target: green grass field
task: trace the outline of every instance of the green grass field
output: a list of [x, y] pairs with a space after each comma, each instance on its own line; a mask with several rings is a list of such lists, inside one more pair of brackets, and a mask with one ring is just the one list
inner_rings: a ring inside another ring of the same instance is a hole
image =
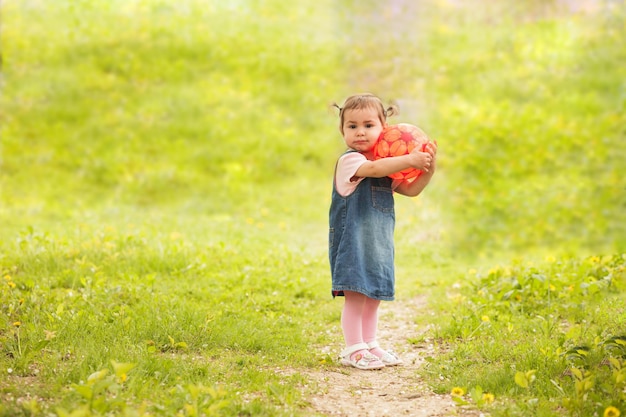
[[[340, 366], [310, 347], [338, 342], [342, 336], [325, 331], [339, 322], [341, 302], [331, 300], [327, 253], [327, 218], [333, 165], [344, 148], [330, 104], [354, 92], [371, 91], [400, 105], [399, 121], [417, 124], [439, 142], [438, 173], [419, 199], [397, 199], [397, 263], [399, 300], [426, 294], [432, 315], [415, 317], [441, 349], [421, 371], [434, 391], [454, 394], [459, 405], [496, 416], [615, 416], [626, 413], [626, 88], [624, 4], [609, 1], [596, 13], [575, 13], [541, 2], [373, 2], [199, 1], [9, 0], [2, 3], [2, 67], [0, 191], [0, 416], [308, 416], [308, 379], [298, 370]], [[277, 367], [297, 370], [287, 377], [274, 372]]]

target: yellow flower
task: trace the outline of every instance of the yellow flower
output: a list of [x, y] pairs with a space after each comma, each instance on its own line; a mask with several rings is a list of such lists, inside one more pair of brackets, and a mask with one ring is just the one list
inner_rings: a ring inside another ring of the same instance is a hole
[[465, 394], [465, 390], [463, 388], [459, 387], [454, 387], [451, 392], [451, 395], [460, 397], [464, 395]]
[[620, 414], [620, 410], [615, 407], [611, 406], [609, 406], [604, 410], [603, 417], [619, 417], [621, 413]]
[[7, 284], [9, 287], [14, 288], [16, 287], [16, 284], [14, 282], [10, 281]]
[[485, 322], [490, 322], [490, 318], [487, 315], [483, 315], [481, 318], [482, 321]]
[[482, 397], [483, 401], [488, 404], [493, 403], [495, 399], [494, 395], [490, 393], [484, 393]]
[[21, 326], [21, 322], [19, 321], [17, 321], [13, 323], [14, 328], [15, 327], [19, 327], [18, 328]]

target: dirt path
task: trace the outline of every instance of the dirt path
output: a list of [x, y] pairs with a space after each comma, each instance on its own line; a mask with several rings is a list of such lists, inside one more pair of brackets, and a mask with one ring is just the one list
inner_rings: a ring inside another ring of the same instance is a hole
[[[412, 319], [418, 311], [426, 307], [424, 298], [404, 301], [396, 301], [382, 304], [379, 325], [379, 339], [382, 345], [395, 351], [405, 362], [404, 366], [391, 367], [378, 371], [362, 371], [347, 367], [340, 367], [318, 372], [306, 372], [316, 383], [320, 390], [309, 400], [313, 412], [319, 415], [336, 416], [415, 416], [419, 417], [460, 416], [479, 417], [480, 413], [474, 410], [466, 410], [455, 406], [450, 395], [439, 395], [432, 392], [420, 376], [420, 370], [424, 363], [424, 357], [435, 354], [434, 347], [427, 345], [419, 346], [409, 343], [408, 339], [418, 337], [424, 330], [417, 327]], [[333, 357], [342, 346], [329, 347], [329, 352]]]

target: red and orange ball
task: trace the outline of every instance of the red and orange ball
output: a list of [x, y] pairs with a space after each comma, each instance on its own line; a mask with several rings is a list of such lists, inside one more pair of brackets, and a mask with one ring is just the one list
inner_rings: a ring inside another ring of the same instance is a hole
[[[400, 156], [410, 153], [417, 147], [421, 147], [421, 151], [424, 152], [429, 141], [428, 136], [420, 129], [416, 126], [405, 123], [401, 123], [396, 125], [390, 125], [384, 128], [379, 137], [377, 142], [374, 147], [374, 156], [375, 160], [387, 157]], [[399, 172], [389, 175], [392, 179], [409, 180], [419, 177], [423, 172], [415, 168], [409, 168]]]

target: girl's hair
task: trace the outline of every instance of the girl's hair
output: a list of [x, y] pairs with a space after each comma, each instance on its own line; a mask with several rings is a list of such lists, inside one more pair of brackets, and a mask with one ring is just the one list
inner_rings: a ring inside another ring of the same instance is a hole
[[370, 93], [363, 93], [350, 96], [345, 101], [343, 106], [341, 107], [334, 102], [332, 106], [336, 107], [339, 111], [340, 124], [339, 125], [340, 132], [343, 134], [344, 114], [346, 110], [352, 110], [373, 109], [377, 111], [379, 119], [384, 126], [386, 122], [387, 117], [397, 115], [399, 110], [396, 104], [392, 104], [386, 108], [384, 106], [380, 98]]

